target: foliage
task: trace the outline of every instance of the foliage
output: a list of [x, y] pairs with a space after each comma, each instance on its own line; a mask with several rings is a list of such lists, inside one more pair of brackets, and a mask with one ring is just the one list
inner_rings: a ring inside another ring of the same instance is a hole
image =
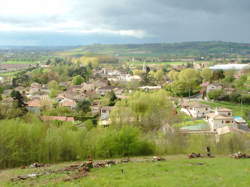
[[91, 111], [90, 106], [91, 106], [91, 102], [88, 100], [82, 100], [78, 102], [77, 103], [77, 109], [78, 111], [82, 111], [82, 112], [86, 113], [90, 111]]
[[209, 99], [213, 99], [218, 100], [221, 95], [223, 94], [223, 90], [221, 89], [216, 89], [218, 90], [213, 90], [209, 91], [208, 96]]
[[82, 76], [78, 75], [74, 77], [73, 76], [72, 83], [75, 85], [80, 85], [84, 82], [84, 78]]
[[141, 128], [146, 131], [156, 130], [160, 129], [164, 125], [170, 124], [170, 125], [178, 119], [178, 117], [174, 108], [168, 95], [165, 91], [161, 90], [159, 91], [150, 93], [140, 92], [135, 92], [134, 94], [130, 95], [128, 99], [124, 99], [117, 102], [114, 109], [111, 114], [112, 122], [114, 122], [116, 126], [123, 126], [129, 124], [133, 124]]
[[179, 80], [178, 79], [179, 72], [175, 71], [176, 70], [171, 70], [168, 74], [169, 79], [173, 81]]
[[170, 92], [172, 95], [177, 96], [190, 96], [196, 94], [199, 90], [199, 86], [201, 82], [201, 80], [200, 73], [197, 71], [193, 69], [187, 68], [189, 69], [184, 69], [180, 72], [179, 73], [174, 71], [169, 72], [168, 77], [173, 81], [169, 84], [165, 86], [166, 90]]
[[114, 106], [118, 99], [113, 90], [112, 91], [107, 93], [102, 99], [101, 97], [101, 104], [104, 106]]
[[209, 69], [205, 68], [207, 69], [203, 69], [201, 72], [201, 76], [203, 79], [203, 81], [208, 81], [209, 83], [212, 79], [213, 75], [213, 71]]
[[25, 120], [9, 120], [1, 121], [0, 126], [1, 129], [0, 134], [0, 168], [14, 167], [22, 165], [26, 165], [34, 162], [51, 163], [84, 159], [90, 156], [94, 158], [103, 158], [123, 156], [144, 155], [151, 154], [153, 150], [152, 144], [143, 138], [139, 130], [133, 127], [124, 127], [121, 129], [98, 129], [94, 128], [87, 132], [84, 128], [79, 128], [67, 123], [62, 123], [59, 125], [56, 123], [44, 123], [35, 118], [33, 119], [28, 118]]

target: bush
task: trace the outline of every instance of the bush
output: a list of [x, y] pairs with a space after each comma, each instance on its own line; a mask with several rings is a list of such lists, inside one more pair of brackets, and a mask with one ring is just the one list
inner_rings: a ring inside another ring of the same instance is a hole
[[104, 158], [128, 156], [144, 155], [153, 154], [153, 144], [143, 138], [139, 129], [132, 127], [124, 127], [120, 129], [102, 129], [94, 128], [88, 131], [83, 128], [79, 128], [67, 123], [56, 124], [54, 123], [44, 123], [34, 118], [32, 122], [25, 122], [29, 119], [22, 120], [9, 120], [1, 121], [0, 126], [1, 129], [0, 134], [0, 168], [6, 168], [29, 164], [33, 162], [52, 163], [67, 161], [72, 161], [81, 159], [85, 159], [90, 156], [94, 158]]
[[218, 100], [221, 95], [223, 94], [223, 90], [219, 89], [217, 90], [213, 90], [209, 92], [208, 93], [208, 98], [211, 99]]

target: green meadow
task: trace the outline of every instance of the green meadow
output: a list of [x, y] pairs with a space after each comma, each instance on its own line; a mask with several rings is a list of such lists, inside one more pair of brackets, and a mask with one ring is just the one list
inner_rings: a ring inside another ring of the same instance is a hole
[[61, 174], [54, 174], [42, 176], [34, 179], [29, 179], [19, 182], [10, 182], [10, 178], [16, 176], [41, 171], [57, 169], [67, 166], [73, 163], [66, 163], [38, 169], [13, 169], [0, 171], [0, 186], [6, 187], [23, 186], [37, 186], [60, 187], [127, 187], [205, 187], [246, 187], [250, 186], [250, 159], [243, 159], [237, 160], [226, 156], [215, 158], [211, 158], [189, 159], [185, 156], [168, 156], [165, 161], [158, 162], [144, 161], [116, 165], [106, 168], [98, 168], [92, 169], [86, 177], [68, 182], [62, 181], [70, 175], [66, 172]]
[[24, 60], [9, 60], [11, 61], [6, 61], [2, 63], [4, 64], [36, 64], [40, 62], [38, 61]]

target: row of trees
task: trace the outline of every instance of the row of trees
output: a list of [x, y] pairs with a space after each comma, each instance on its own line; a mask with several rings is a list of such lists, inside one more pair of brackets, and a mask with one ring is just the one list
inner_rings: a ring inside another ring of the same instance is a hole
[[89, 157], [96, 158], [110, 158], [148, 155], [175, 154], [186, 154], [192, 152], [205, 152], [206, 146], [210, 146], [214, 154], [227, 154], [239, 151], [245, 152], [250, 151], [250, 147], [248, 143], [250, 139], [248, 135], [242, 135], [233, 134], [225, 135], [220, 137], [220, 142], [216, 144], [214, 135], [207, 136], [203, 135], [186, 135], [175, 133], [162, 133], [161, 131], [151, 132], [145, 132], [136, 127], [130, 126], [124, 126], [120, 128], [109, 128], [105, 129], [99, 128], [92, 128], [89, 130], [65, 123], [60, 124], [55, 122], [53, 123], [43, 123], [37, 119], [31, 116], [27, 116], [22, 119], [0, 121], [0, 168], [6, 168], [15, 167], [23, 165], [27, 165], [34, 162], [51, 163], [70, 161], [83, 160]]
[[145, 139], [139, 129], [132, 127], [124, 127], [120, 129], [92, 129], [88, 131], [84, 128], [79, 128], [70, 124], [64, 123], [59, 125], [56, 123], [43, 123], [37, 119], [27, 116], [22, 120], [18, 119], [1, 121], [0, 126], [1, 129], [0, 134], [0, 168], [6, 168], [29, 164], [34, 162], [51, 163], [66, 161], [81, 160], [85, 159], [89, 157], [96, 158], [103, 158], [120, 157], [152, 154], [154, 149], [152, 143]]

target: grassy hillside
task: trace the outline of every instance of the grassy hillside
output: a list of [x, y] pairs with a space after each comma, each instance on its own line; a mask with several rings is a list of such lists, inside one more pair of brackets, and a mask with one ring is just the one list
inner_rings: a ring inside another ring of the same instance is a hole
[[250, 181], [249, 177], [250, 171], [250, 159], [246, 159], [238, 160], [227, 157], [194, 159], [192, 160], [182, 156], [172, 156], [167, 157], [167, 161], [157, 162], [140, 162], [115, 165], [107, 168], [96, 168], [91, 170], [87, 176], [77, 180], [73, 180], [69, 182], [63, 182], [64, 179], [70, 176], [70, 172], [66, 172], [59, 174], [54, 174], [42, 176], [34, 179], [29, 179], [17, 182], [10, 182], [10, 177], [38, 172], [53, 170], [68, 166], [73, 163], [61, 164], [38, 169], [17, 169], [5, 170], [0, 173], [0, 186], [10, 187], [15, 186], [29, 186], [68, 187], [82, 186], [87, 187], [111, 187], [115, 186], [124, 187], [166, 187], [164, 186], [173, 187], [212, 187], [210, 186], [217, 187], [227, 186], [236, 187], [243, 187], [250, 186]]
[[144, 57], [151, 56], [163, 56], [161, 57], [168, 56], [216, 56], [220, 57], [236, 55], [250, 55], [250, 44], [237, 43], [223, 42], [185, 42], [183, 43], [174, 43], [168, 44], [170, 43], [152, 44], [141, 44], [107, 45], [101, 45], [97, 44], [95, 45], [85, 46], [78, 48], [62, 52], [61, 55], [71, 56], [75, 56], [82, 55], [88, 52], [100, 54], [119, 56], [146, 56]]

